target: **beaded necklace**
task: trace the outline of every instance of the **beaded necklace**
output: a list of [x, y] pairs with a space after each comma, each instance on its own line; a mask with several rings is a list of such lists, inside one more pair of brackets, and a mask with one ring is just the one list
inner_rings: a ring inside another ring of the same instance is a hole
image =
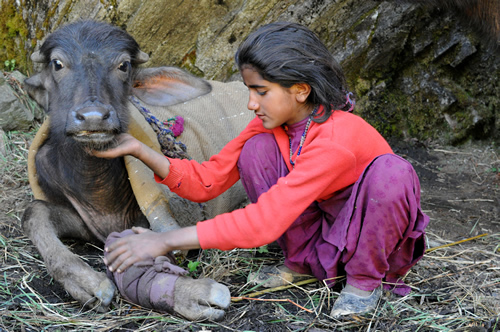
[[[305, 127], [304, 131], [301, 137], [297, 154], [297, 155], [295, 159], [296, 161], [297, 159], [301, 153], [302, 148], [304, 141], [305, 141], [308, 130], [312, 121], [312, 117], [316, 114], [317, 108], [316, 106], [313, 111], [310, 115]], [[295, 163], [292, 159], [293, 154], [292, 147], [292, 141], [290, 135], [289, 138], [290, 160], [290, 164], [292, 165], [292, 169], [294, 169], [295, 165]]]

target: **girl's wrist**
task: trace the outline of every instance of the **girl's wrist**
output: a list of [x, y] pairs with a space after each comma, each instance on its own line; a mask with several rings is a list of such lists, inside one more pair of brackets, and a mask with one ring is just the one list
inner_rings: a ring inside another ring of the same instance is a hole
[[143, 143], [139, 141], [137, 141], [137, 146], [133, 151], [132, 155], [136, 158], [142, 161], [144, 161], [146, 157], [146, 152], [147, 146]]
[[184, 250], [199, 249], [200, 246], [197, 235], [196, 226], [188, 226], [190, 227], [185, 227], [171, 231], [165, 232], [163, 238], [165, 251], [169, 252], [175, 250]]
[[161, 242], [160, 246], [164, 247], [163, 248], [164, 255], [166, 255], [171, 252], [177, 249], [173, 247], [170, 244], [170, 235], [168, 230], [167, 232], [161, 233], [159, 233], [163, 236], [161, 238]]
[[164, 233], [163, 242], [164, 249], [166, 253], [173, 252], [171, 251], [178, 250], [182, 250], [177, 247], [176, 240], [175, 232], [176, 230], [172, 231], [168, 231]]

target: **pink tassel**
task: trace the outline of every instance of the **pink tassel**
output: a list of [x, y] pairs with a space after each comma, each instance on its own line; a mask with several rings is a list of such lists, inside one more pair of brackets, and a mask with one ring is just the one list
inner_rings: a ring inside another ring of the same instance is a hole
[[184, 130], [184, 125], [183, 127], [184, 121], [183, 117], [177, 116], [174, 124], [173, 123], [171, 129], [175, 138], [182, 134]]

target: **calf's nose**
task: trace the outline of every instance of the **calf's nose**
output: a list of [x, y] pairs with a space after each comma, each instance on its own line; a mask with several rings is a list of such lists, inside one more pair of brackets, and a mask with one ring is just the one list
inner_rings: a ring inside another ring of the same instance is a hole
[[94, 103], [90, 102], [85, 103], [69, 112], [67, 116], [66, 133], [68, 135], [81, 135], [90, 133], [105, 132], [115, 132], [120, 126], [116, 111], [112, 106], [101, 103]]
[[109, 110], [96, 107], [88, 107], [86, 108], [81, 110], [75, 113], [75, 120], [89, 123], [93, 123], [97, 124], [110, 118], [110, 112]]

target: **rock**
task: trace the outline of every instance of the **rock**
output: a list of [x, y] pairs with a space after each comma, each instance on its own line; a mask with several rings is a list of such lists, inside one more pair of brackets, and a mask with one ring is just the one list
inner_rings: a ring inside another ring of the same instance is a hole
[[395, 6], [384, 1], [377, 9], [376, 14], [372, 15], [372, 20], [375, 20], [375, 29], [371, 32], [370, 39], [371, 44], [366, 50], [367, 54], [363, 69], [364, 76], [372, 76], [394, 70], [391, 66], [396, 60], [404, 49], [410, 31], [414, 24], [416, 18], [414, 14], [415, 10], [411, 5]]
[[0, 128], [5, 131], [22, 130], [29, 130], [33, 125], [33, 120], [41, 120], [44, 114], [43, 110], [35, 101], [31, 99], [23, 89], [22, 85], [26, 76], [17, 71], [7, 73], [3, 73], [0, 77]]
[[21, 130], [28, 130], [32, 125], [35, 118], [33, 112], [24, 105], [22, 103], [18, 96], [18, 95], [8, 82], [10, 78], [8, 76], [0, 75], [0, 126], [4, 131]]
[[461, 64], [467, 58], [473, 54], [476, 53], [477, 49], [472, 43], [469, 39], [465, 39], [461, 41], [460, 49], [454, 60], [450, 63], [450, 66], [454, 67], [454, 68]]
[[179, 1], [150, 0], [146, 2], [137, 0], [104, 1], [100, 0], [41, 0], [32, 2], [9, 2], [9, 7], [0, 1], [0, 7], [12, 14], [9, 23], [17, 33], [17, 37], [2, 39], [8, 54], [0, 54], [0, 58], [10, 59], [16, 56], [16, 62], [32, 73], [32, 64], [25, 61], [47, 34], [62, 24], [81, 18], [97, 19], [113, 23], [125, 29], [135, 37], [143, 50], [151, 56], [146, 66], [175, 65], [205, 78], [225, 81], [241, 79], [234, 64], [234, 53], [241, 42], [251, 31], [264, 24], [276, 21], [290, 21], [303, 24], [315, 31], [343, 67], [351, 90], [356, 92], [357, 111], [387, 137], [410, 137], [421, 141], [433, 140], [445, 143], [460, 143], [468, 139], [487, 138], [500, 141], [500, 86], [496, 83], [500, 73], [500, 56], [497, 50], [489, 48], [471, 26], [472, 21], [461, 19], [474, 12], [461, 8], [418, 6], [421, 1], [340, 0], [336, 1], [318, 0], [255, 0]]
[[6, 136], [4, 131], [0, 129], [0, 156], [5, 156], [6, 154], [6, 144], [7, 144], [6, 140]]

